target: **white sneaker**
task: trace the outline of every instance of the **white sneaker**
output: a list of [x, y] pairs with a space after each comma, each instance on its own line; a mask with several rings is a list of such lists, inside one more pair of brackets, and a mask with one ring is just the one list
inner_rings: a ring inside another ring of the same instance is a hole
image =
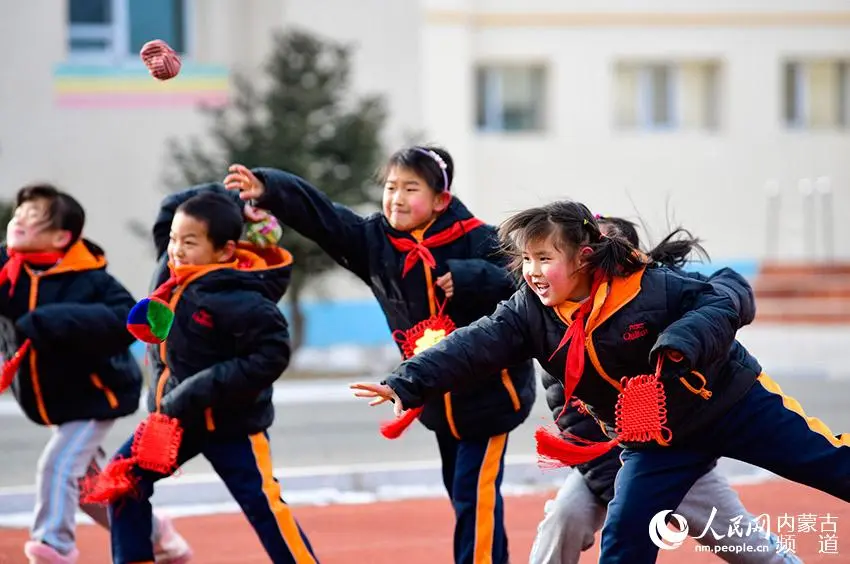
[[191, 559], [193, 555], [192, 549], [188, 543], [177, 531], [171, 518], [157, 515], [158, 525], [159, 540], [154, 546], [155, 560], [156, 564], [187, 564]]

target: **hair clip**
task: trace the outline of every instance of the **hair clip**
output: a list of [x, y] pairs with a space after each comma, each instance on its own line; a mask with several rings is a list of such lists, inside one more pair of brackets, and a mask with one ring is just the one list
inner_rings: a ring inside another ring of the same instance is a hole
[[442, 173], [444, 184], [444, 188], [447, 192], [450, 188], [447, 173], [447, 164], [441, 156], [436, 151], [429, 149], [425, 149], [418, 147], [413, 147], [414, 150], [430, 157], [437, 163]]
[[426, 151], [438, 164], [441, 169], [446, 170], [447, 168], [447, 164], [439, 154], [432, 150]]
[[583, 225], [587, 225], [589, 223], [587, 219], [584, 219], [583, 221]]

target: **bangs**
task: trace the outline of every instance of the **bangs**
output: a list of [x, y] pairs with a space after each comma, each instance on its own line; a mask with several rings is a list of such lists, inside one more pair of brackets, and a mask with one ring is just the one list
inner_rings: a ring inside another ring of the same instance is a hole
[[520, 213], [508, 219], [500, 226], [499, 233], [502, 250], [510, 259], [510, 269], [516, 273], [521, 271], [523, 260], [523, 254], [528, 245], [538, 242], [550, 240], [557, 249], [561, 250], [560, 239], [558, 235], [558, 227], [549, 218], [547, 213], [542, 208], [534, 208]]
[[537, 221], [530, 224], [524, 228], [513, 232], [511, 236], [517, 253], [522, 254], [531, 245], [537, 243], [544, 243], [550, 240], [555, 248], [562, 251], [558, 234], [557, 226], [544, 218], [542, 221]]

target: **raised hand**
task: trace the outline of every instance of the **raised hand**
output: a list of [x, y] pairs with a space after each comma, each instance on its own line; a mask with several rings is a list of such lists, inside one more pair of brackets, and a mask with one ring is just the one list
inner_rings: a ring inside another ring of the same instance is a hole
[[225, 187], [229, 190], [239, 190], [241, 200], [254, 200], [259, 198], [265, 193], [265, 186], [253, 173], [250, 169], [240, 164], [233, 164], [228, 168], [229, 173], [224, 180]]

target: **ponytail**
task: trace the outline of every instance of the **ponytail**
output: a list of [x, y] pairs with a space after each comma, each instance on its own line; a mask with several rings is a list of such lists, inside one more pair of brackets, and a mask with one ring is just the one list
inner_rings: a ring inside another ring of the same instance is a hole
[[646, 266], [646, 261], [639, 251], [624, 238], [617, 236], [605, 236], [600, 233], [598, 242], [587, 245], [592, 249], [592, 253], [585, 258], [588, 267], [593, 271], [599, 272], [608, 277], [615, 276], [628, 276]]
[[688, 230], [680, 227], [676, 229], [665, 237], [662, 241], [647, 253], [652, 262], [665, 266], [673, 268], [681, 268], [685, 266], [691, 254], [698, 254], [704, 261], [709, 259], [708, 254], [702, 246], [700, 240], [692, 235]]
[[[685, 266], [691, 255], [695, 253], [705, 260], [709, 258], [707, 253], [701, 245], [700, 240], [692, 235], [688, 230], [679, 227], [666, 236], [660, 243], [646, 253], [652, 263], [672, 268], [681, 268]], [[640, 242], [635, 223], [621, 217], [597, 216], [598, 223], [601, 229], [607, 233], [609, 237], [620, 237], [625, 239], [635, 248], [640, 248]]]

